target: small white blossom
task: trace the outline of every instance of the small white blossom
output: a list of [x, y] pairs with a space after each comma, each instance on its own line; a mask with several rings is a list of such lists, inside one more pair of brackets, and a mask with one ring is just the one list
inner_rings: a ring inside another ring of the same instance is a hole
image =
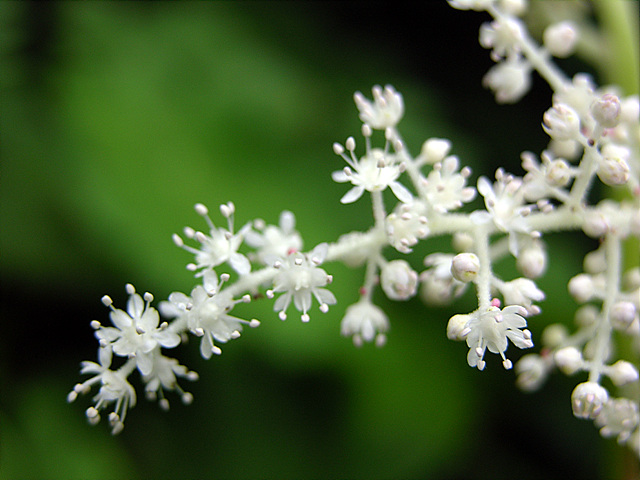
[[483, 86], [492, 90], [498, 103], [516, 103], [529, 91], [531, 83], [531, 66], [526, 60], [519, 56], [512, 56], [490, 68], [483, 78]]
[[102, 386], [94, 397], [95, 405], [86, 410], [87, 419], [93, 426], [100, 421], [100, 411], [114, 404], [114, 410], [107, 416], [114, 435], [120, 433], [124, 427], [124, 422], [128, 409], [136, 405], [136, 390], [131, 386], [122, 370], [111, 371], [112, 352], [110, 347], [100, 347], [99, 352], [99, 363], [87, 361], [82, 362], [81, 374], [95, 374], [92, 378], [81, 384], [77, 384], [67, 397], [69, 402], [74, 401], [78, 395], [88, 393], [93, 385], [98, 383]]
[[143, 376], [143, 380], [146, 384], [145, 389], [147, 399], [154, 400], [159, 397], [160, 406], [167, 411], [169, 407], [169, 402], [164, 396], [164, 390], [174, 390], [178, 392], [182, 399], [183, 403], [187, 404], [191, 403], [193, 396], [189, 393], [184, 391], [178, 383], [177, 377], [185, 378], [191, 381], [197, 380], [198, 376], [196, 372], [190, 371], [184, 365], [180, 365], [176, 359], [161, 355], [157, 349], [154, 355], [152, 372], [148, 375]]
[[189, 296], [179, 292], [175, 292], [170, 295], [168, 302], [162, 302], [159, 307], [164, 315], [168, 317], [184, 317], [191, 332], [197, 336], [201, 337], [200, 352], [205, 359], [211, 358], [212, 354], [220, 354], [221, 350], [214, 341], [225, 343], [240, 336], [243, 323], [255, 328], [261, 323], [256, 320], [248, 321], [229, 315], [229, 311], [239, 302], [244, 302], [246, 297], [240, 300], [234, 300], [228, 293], [221, 289], [222, 283], [218, 281], [214, 272], [210, 271], [204, 275], [203, 285], [196, 285]]
[[389, 329], [389, 322], [387, 317], [381, 309], [366, 299], [363, 299], [347, 308], [346, 312], [341, 324], [341, 332], [343, 336], [352, 336], [354, 344], [359, 347], [365, 342], [370, 342], [374, 340], [377, 346], [383, 346], [386, 342], [386, 333]]
[[303, 244], [300, 234], [295, 229], [295, 217], [293, 213], [288, 211], [283, 211], [280, 216], [279, 222], [279, 226], [269, 225], [264, 226], [264, 222], [257, 221], [253, 223], [256, 230], [248, 230], [245, 235], [245, 240], [248, 245], [257, 249], [257, 258], [261, 263], [266, 264], [265, 258], [272, 256], [283, 257], [293, 251], [301, 251]]
[[533, 281], [527, 278], [518, 278], [511, 281], [500, 283], [498, 287], [507, 305], [520, 305], [524, 307], [528, 315], [535, 315], [540, 313], [540, 308], [532, 303], [544, 300], [545, 296], [543, 291], [538, 288]]
[[474, 188], [465, 186], [467, 179], [471, 173], [470, 169], [467, 166], [458, 173], [459, 161], [456, 156], [448, 156], [441, 162], [436, 163], [424, 182], [424, 190], [427, 202], [437, 212], [442, 213], [459, 208], [465, 203], [474, 199], [476, 192]]
[[407, 300], [416, 294], [418, 279], [418, 275], [405, 260], [394, 260], [385, 264], [381, 270], [380, 280], [382, 288], [389, 299], [396, 300]]
[[520, 53], [520, 43], [524, 35], [522, 22], [515, 18], [503, 17], [503, 18], [482, 24], [479, 33], [479, 42], [481, 46], [487, 49], [492, 49], [491, 58], [495, 61], [499, 61], [508, 56]]
[[573, 391], [571, 397], [571, 402], [574, 415], [579, 418], [588, 419], [593, 419], [599, 414], [603, 407], [607, 402], [609, 398], [607, 390], [601, 386], [596, 382], [589, 381], [578, 384]]
[[333, 172], [332, 176], [333, 180], [339, 183], [351, 182], [353, 186], [340, 200], [344, 204], [355, 202], [361, 197], [365, 190], [371, 192], [382, 191], [389, 187], [397, 198], [401, 201], [407, 203], [412, 202], [412, 195], [397, 179], [404, 170], [404, 165], [400, 162], [396, 155], [390, 154], [383, 150], [377, 149], [368, 150], [365, 156], [358, 160], [354, 154], [355, 142], [351, 136], [345, 144], [351, 156], [345, 155], [343, 147], [335, 143], [334, 150], [350, 165], [342, 170]]
[[141, 374], [146, 375], [151, 372], [153, 364], [153, 350], [160, 347], [172, 348], [180, 344], [180, 337], [166, 328], [166, 323], [159, 325], [159, 315], [157, 310], [149, 305], [154, 297], [149, 293], [145, 293], [144, 299], [138, 295], [132, 285], [128, 284], [126, 288], [129, 295], [126, 312], [122, 310], [113, 308], [110, 297], [103, 297], [103, 303], [111, 308], [110, 319], [115, 327], [104, 327], [97, 322], [93, 324], [96, 329], [95, 334], [99, 341], [101, 346], [112, 348], [115, 354], [136, 359], [137, 367]]
[[524, 234], [528, 236], [532, 234], [524, 216], [532, 211], [532, 207], [524, 204], [524, 191], [521, 178], [504, 173], [501, 168], [496, 173], [496, 182], [492, 185], [486, 177], [480, 177], [478, 181], [478, 191], [484, 198], [486, 211], [474, 211], [471, 215], [471, 220], [476, 223], [484, 223], [491, 220], [499, 230], [509, 233], [509, 250], [516, 257], [518, 253], [520, 240], [517, 236]]
[[404, 102], [401, 94], [395, 91], [394, 87], [388, 85], [383, 88], [377, 85], [373, 87], [372, 92], [374, 101], [372, 102], [367, 99], [359, 92], [354, 93], [354, 99], [357, 107], [360, 113], [360, 118], [363, 123], [369, 125], [372, 129], [384, 130], [390, 127], [395, 127], [402, 118], [404, 111]]
[[324, 261], [328, 252], [328, 246], [325, 242], [315, 247], [311, 253], [305, 254], [294, 252], [283, 258], [276, 260], [273, 266], [279, 270], [274, 279], [273, 289], [267, 291], [267, 296], [272, 299], [276, 293], [282, 293], [274, 303], [274, 310], [279, 312], [279, 316], [282, 320], [286, 320], [286, 312], [292, 300], [296, 309], [302, 312], [301, 320], [305, 322], [309, 321], [308, 311], [312, 303], [312, 296], [319, 302], [322, 313], [328, 311], [328, 306], [336, 303], [335, 295], [323, 287], [332, 282], [332, 277], [318, 266]]
[[606, 438], [616, 436], [619, 443], [624, 445], [630, 438], [632, 433], [638, 426], [640, 419], [638, 404], [635, 402], [625, 398], [609, 399], [604, 405], [594, 421], [595, 426], [600, 428], [600, 434]]
[[510, 369], [513, 363], [504, 356], [509, 340], [520, 349], [531, 348], [533, 344], [529, 330], [523, 329], [527, 324], [525, 319], [526, 311], [523, 307], [516, 305], [510, 305], [501, 310], [493, 305], [483, 312], [477, 311], [472, 313], [461, 336], [465, 338], [470, 349], [467, 358], [468, 364], [481, 370], [485, 367], [484, 355], [486, 349], [493, 353], [500, 354], [503, 360], [504, 369]]
[[220, 209], [223, 216], [227, 218], [228, 228], [216, 227], [208, 215], [208, 209], [202, 204], [195, 204], [195, 211], [206, 220], [209, 228], [209, 235], [204, 234], [189, 227], [185, 228], [184, 233], [187, 238], [196, 240], [200, 245], [199, 249], [185, 245], [183, 241], [176, 233], [173, 237], [174, 243], [178, 246], [195, 255], [195, 263], [187, 265], [189, 269], [194, 271], [201, 270], [200, 275], [226, 262], [238, 273], [242, 275], [249, 273], [251, 269], [250, 261], [242, 254], [237, 251], [242, 243], [245, 235], [252, 225], [247, 224], [242, 227], [238, 233], [233, 233], [233, 229], [235, 207], [230, 203], [221, 205]]
[[548, 197], [553, 197], [559, 200], [567, 199], [568, 195], [564, 189], [576, 174], [578, 170], [571, 167], [567, 161], [561, 158], [555, 158], [551, 157], [550, 152], [546, 151], [541, 154], [541, 163], [538, 163], [534, 155], [530, 152], [523, 152], [521, 156], [522, 160], [522, 167], [528, 172], [523, 179], [523, 184], [524, 196], [527, 201], [536, 201]]
[[419, 200], [415, 200], [409, 204], [403, 203], [399, 203], [394, 211], [386, 217], [385, 228], [389, 242], [392, 246], [402, 253], [409, 253], [413, 250], [410, 248], [417, 244], [419, 239], [426, 238], [429, 232], [428, 223], [426, 215], [427, 208], [424, 202]]

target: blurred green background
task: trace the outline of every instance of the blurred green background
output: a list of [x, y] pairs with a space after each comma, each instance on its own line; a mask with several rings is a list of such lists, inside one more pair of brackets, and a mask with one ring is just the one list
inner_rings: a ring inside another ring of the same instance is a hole
[[[539, 394], [523, 395], [493, 357], [482, 374], [466, 365], [466, 346], [447, 341], [444, 330], [450, 314], [473, 309], [473, 295], [467, 295], [452, 309], [425, 309], [417, 298], [403, 305], [377, 297], [393, 323], [386, 348], [356, 348], [338, 333], [344, 309], [356, 300], [363, 272], [328, 264], [339, 303], [325, 315], [315, 313], [305, 326], [292, 314], [285, 323], [278, 320], [269, 301], [237, 307], [238, 316], [261, 318], [262, 326], [223, 347], [223, 355], [204, 361], [195, 342], [171, 353], [200, 375], [200, 381], [182, 386], [193, 393], [196, 401], [187, 408], [173, 395], [169, 414], [142, 398], [128, 416], [123, 434], [113, 438], [104, 424], [88, 427], [84, 416], [90, 397], [68, 405], [65, 396], [79, 379], [79, 361], [95, 359], [97, 346], [88, 322], [108, 319], [99, 297], [107, 293], [123, 307], [127, 281], [162, 300], [175, 290], [189, 292], [195, 281], [183, 267], [191, 258], [170, 241], [186, 225], [203, 227], [192, 206], [200, 201], [212, 208], [231, 199], [237, 207], [237, 226], [258, 217], [275, 224], [282, 209], [292, 209], [307, 248], [371, 224], [368, 198], [346, 207], [338, 203], [347, 186], [331, 182], [330, 173], [343, 165], [330, 146], [360, 132], [352, 92], [391, 82], [405, 96], [406, 114], [400, 130], [414, 153], [428, 137], [450, 137], [456, 154], [478, 174], [491, 175], [499, 164], [519, 173], [519, 154], [523, 148], [538, 152], [546, 145], [539, 118], [549, 104], [549, 89], [536, 78], [533, 92], [517, 106], [497, 106], [480, 81], [492, 62], [477, 42], [477, 29], [486, 16], [452, 10], [443, 2], [403, 3], [351, 2], [0, 2], [1, 151], [0, 180], [2, 307], [0, 342], [0, 478], [120, 479], [131, 478], [390, 478], [473, 479], [602, 478], [619, 458], [590, 424], [572, 418], [568, 399], [576, 379], [554, 377]], [[535, 336], [550, 322], [570, 323], [574, 305], [566, 300], [565, 281], [581, 270], [581, 254], [595, 247], [578, 236], [557, 235], [549, 276], [540, 284], [549, 292], [541, 316], [530, 321]], [[422, 246], [422, 254], [449, 248], [446, 239], [434, 239]], [[584, 65], [565, 62], [568, 69], [585, 69]], [[522, 352], [509, 350], [515, 360]]]

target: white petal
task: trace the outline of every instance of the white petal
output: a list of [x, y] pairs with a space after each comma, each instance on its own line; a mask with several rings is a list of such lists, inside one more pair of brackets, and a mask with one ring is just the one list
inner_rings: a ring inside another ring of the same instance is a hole
[[413, 198], [410, 192], [403, 185], [398, 182], [390, 182], [390, 187], [395, 196], [403, 203], [412, 203]]
[[251, 269], [250, 261], [243, 255], [238, 253], [233, 253], [229, 259], [229, 263], [234, 270], [241, 275], [245, 275], [249, 273]]
[[344, 171], [345, 170], [338, 170], [340, 171], [336, 171], [332, 172], [332, 179], [336, 182], [340, 183], [344, 183], [349, 181], [349, 178]]
[[356, 186], [351, 189], [341, 198], [340, 202], [344, 204], [352, 203], [359, 199], [362, 195], [365, 189], [364, 186]]

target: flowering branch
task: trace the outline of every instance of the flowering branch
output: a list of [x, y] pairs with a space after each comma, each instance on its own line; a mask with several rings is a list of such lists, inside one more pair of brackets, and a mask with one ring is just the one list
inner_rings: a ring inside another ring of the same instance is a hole
[[[347, 233], [332, 243], [321, 243], [306, 252], [292, 212], [282, 212], [277, 226], [256, 219], [235, 230], [235, 206], [230, 202], [219, 207], [227, 227], [216, 226], [204, 204], [197, 204], [194, 211], [205, 220], [206, 232], [187, 227], [182, 236], [174, 234], [174, 243], [195, 257], [187, 267], [199, 281], [189, 294], [174, 292], [155, 309], [152, 294], [138, 295], [132, 285], [126, 286], [129, 297], [126, 312], [113, 307], [110, 297], [104, 297], [113, 327], [91, 322], [99, 343], [99, 363], [83, 362], [81, 373], [94, 376], [75, 386], [67, 398], [72, 401], [95, 385], [101, 386], [86, 414], [91, 423], [98, 423], [101, 409], [113, 408], [108, 418], [114, 434], [122, 431], [127, 410], [136, 404], [136, 392], [127, 379], [138, 370], [149, 398], [159, 399], [163, 408], [169, 408], [164, 391], [176, 390], [186, 404], [193, 399], [178, 383], [178, 377], [194, 381], [198, 376], [163, 353], [178, 346], [188, 333], [199, 337], [201, 355], [208, 359], [222, 352], [220, 345], [239, 337], [244, 326], [257, 327], [261, 322], [230, 315], [236, 305], [265, 297], [274, 300], [273, 308], [280, 320], [287, 320], [292, 304], [303, 322], [310, 321], [314, 300], [322, 314], [338, 301], [329, 288], [333, 278], [324, 268], [329, 262], [341, 262], [351, 267], [365, 267], [359, 301], [346, 308], [340, 331], [358, 346], [366, 342], [385, 345], [390, 319], [372, 300], [378, 283], [388, 299], [405, 301], [420, 293], [426, 303], [446, 304], [464, 293], [471, 285], [477, 293], [477, 309], [451, 317], [446, 328], [447, 338], [467, 343], [467, 364], [483, 371], [486, 351], [499, 355], [505, 370], [514, 367], [506, 352], [509, 342], [523, 350], [535, 346], [527, 321], [541, 312], [538, 304], [546, 295], [534, 282], [545, 273], [548, 253], [542, 236], [556, 231], [580, 231], [601, 241], [601, 247], [585, 257], [585, 272], [570, 279], [568, 291], [582, 306], [576, 314], [577, 331], [572, 334], [553, 324], [543, 332], [541, 353], [525, 355], [515, 364], [518, 385], [527, 390], [537, 389], [554, 368], [568, 374], [588, 373], [588, 380], [577, 385], [570, 401], [576, 417], [592, 419], [604, 437], [613, 436], [640, 455], [640, 421], [636, 397], [614, 396], [600, 383], [607, 376], [615, 387], [638, 383], [638, 370], [629, 360], [615, 357], [616, 336], [630, 337], [636, 357], [640, 354], [640, 268], [624, 271], [621, 243], [628, 237], [640, 237], [640, 132], [638, 97], [623, 97], [613, 89], [599, 89], [585, 73], [569, 79], [551, 60], [571, 54], [580, 30], [567, 21], [547, 27], [540, 46], [533, 41], [520, 17], [526, 2], [511, 0], [452, 0], [448, 3], [459, 9], [487, 10], [494, 20], [480, 29], [480, 44], [489, 49], [496, 64], [484, 77], [484, 84], [494, 92], [497, 102], [514, 103], [529, 91], [531, 71], [537, 71], [553, 88], [552, 106], [543, 114], [542, 127], [551, 140], [539, 157], [529, 151], [522, 154], [523, 177], [498, 169], [493, 181], [481, 175], [475, 187], [468, 184], [472, 170], [451, 153], [450, 140], [429, 138], [415, 158], [408, 152], [397, 127], [404, 113], [404, 98], [391, 86], [374, 86], [371, 101], [358, 91], [353, 97], [363, 125], [364, 153], [360, 153], [354, 136], [332, 149], [347, 165], [331, 174], [334, 181], [351, 185], [339, 201], [344, 204], [355, 202], [367, 193], [371, 196], [373, 225], [368, 231]], [[436, 252], [423, 259], [426, 269], [418, 274], [405, 259], [387, 260], [385, 252], [392, 249], [409, 256], [418, 243], [443, 234], [451, 236], [455, 253]], [[594, 182], [629, 192], [630, 201], [590, 203], [587, 195]], [[522, 277], [499, 279], [492, 266], [501, 258], [512, 256]], [[485, 206], [468, 213], [460, 210], [479, 194]], [[375, 148], [372, 140], [375, 129], [384, 133], [384, 146]], [[121, 367], [111, 370], [113, 356], [124, 358]], [[387, 188], [393, 195], [393, 206], [383, 194]], [[218, 271], [229, 266], [235, 277]]]

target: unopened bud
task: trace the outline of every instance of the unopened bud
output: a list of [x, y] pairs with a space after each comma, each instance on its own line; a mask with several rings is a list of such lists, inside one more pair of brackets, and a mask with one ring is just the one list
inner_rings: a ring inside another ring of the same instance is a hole
[[580, 125], [580, 120], [577, 112], [567, 105], [563, 104], [556, 104], [544, 113], [543, 118], [543, 128], [550, 137], [557, 140], [568, 140], [573, 139], [579, 135]]
[[397, 300], [407, 300], [416, 294], [418, 279], [418, 275], [405, 260], [394, 260], [389, 262], [382, 268], [380, 281], [383, 290], [390, 299]]
[[569, 21], [565, 21], [548, 26], [543, 33], [543, 41], [544, 45], [551, 54], [557, 57], [562, 58], [567, 57], [573, 53], [578, 39], [578, 32], [575, 24]]
[[454, 278], [462, 282], [467, 283], [473, 281], [477, 276], [480, 266], [479, 258], [474, 253], [462, 253], [455, 256], [452, 261], [451, 268], [451, 273]]
[[572, 393], [571, 400], [573, 412], [576, 417], [586, 419], [592, 419], [596, 417], [608, 399], [608, 391], [595, 382], [585, 382], [576, 386]]
[[615, 95], [611, 94], [604, 94], [601, 98], [595, 101], [591, 106], [591, 112], [595, 120], [602, 126], [606, 128], [614, 127], [619, 123], [621, 107], [619, 98]]

